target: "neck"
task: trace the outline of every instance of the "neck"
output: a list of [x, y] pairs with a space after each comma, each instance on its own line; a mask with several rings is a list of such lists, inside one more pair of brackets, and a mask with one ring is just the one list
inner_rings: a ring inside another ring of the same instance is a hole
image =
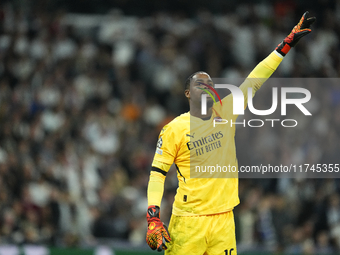
[[212, 114], [212, 107], [207, 108], [207, 113], [206, 115], [202, 115], [201, 112], [201, 108], [194, 107], [190, 107], [190, 115], [191, 115], [198, 118], [203, 119], [210, 119], [210, 118]]

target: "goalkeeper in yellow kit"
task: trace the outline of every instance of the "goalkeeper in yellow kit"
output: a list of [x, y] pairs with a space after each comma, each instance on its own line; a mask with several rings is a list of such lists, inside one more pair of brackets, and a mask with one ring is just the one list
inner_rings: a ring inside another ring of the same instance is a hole
[[[189, 77], [185, 85], [185, 96], [189, 99], [190, 111], [179, 116], [165, 126], [160, 133], [150, 175], [148, 186], [148, 207], [147, 214], [148, 228], [146, 238], [147, 243], [152, 249], [160, 251], [165, 250], [165, 254], [180, 255], [207, 255], [233, 255], [237, 254], [236, 247], [234, 219], [232, 210], [239, 203], [238, 192], [238, 182], [237, 175], [232, 178], [202, 178], [198, 175], [193, 176], [192, 166], [219, 164], [220, 165], [237, 167], [237, 162], [234, 138], [235, 132], [235, 127], [225, 127], [228, 125], [218, 125], [213, 128], [212, 121], [221, 118], [236, 121], [237, 115], [232, 114], [233, 100], [232, 93], [215, 104], [210, 96], [207, 101], [207, 115], [201, 115], [201, 94], [205, 91], [211, 91], [213, 84], [209, 75], [204, 72], [196, 72]], [[276, 69], [290, 49], [295, 46], [299, 39], [311, 32], [310, 25], [315, 21], [315, 17], [309, 18], [307, 11], [291, 32], [276, 48], [270, 55], [257, 65], [240, 87], [245, 97], [245, 108], [247, 100], [247, 91], [250, 86], [254, 94]], [[176, 164], [179, 183], [173, 206], [172, 214], [168, 231], [160, 220], [160, 213], [161, 201], [163, 194], [165, 177], [172, 163]]]

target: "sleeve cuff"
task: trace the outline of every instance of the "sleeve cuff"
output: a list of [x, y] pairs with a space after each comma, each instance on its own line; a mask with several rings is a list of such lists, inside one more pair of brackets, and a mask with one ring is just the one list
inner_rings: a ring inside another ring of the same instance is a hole
[[275, 54], [282, 59], [285, 57], [283, 56], [276, 50], [274, 50]]

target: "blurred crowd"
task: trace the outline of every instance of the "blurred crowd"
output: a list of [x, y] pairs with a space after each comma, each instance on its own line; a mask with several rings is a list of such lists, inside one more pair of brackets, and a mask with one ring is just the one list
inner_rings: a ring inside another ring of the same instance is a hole
[[[133, 246], [145, 243], [147, 202], [146, 193], [150, 167], [155, 151], [158, 135], [162, 127], [178, 115], [190, 109], [183, 93], [185, 79], [195, 71], [204, 70], [214, 77], [229, 79], [246, 77], [253, 67], [273, 50], [291, 30], [305, 10], [290, 1], [283, 2], [277, 1], [254, 5], [244, 4], [222, 15], [214, 15], [203, 8], [190, 17], [182, 12], [169, 13], [157, 12], [145, 17], [126, 16], [121, 10], [115, 9], [104, 15], [76, 15], [62, 11], [44, 12], [32, 5], [28, 8], [18, 8], [8, 3], [0, 6], [0, 244], [45, 244], [63, 246], [92, 245], [102, 238], [127, 239]], [[235, 208], [238, 250], [263, 250], [313, 254], [340, 251], [340, 183], [338, 179], [240, 179], [240, 205]], [[258, 163], [287, 164], [340, 163], [340, 86], [314, 85], [308, 88], [312, 91], [313, 117], [304, 122], [297, 129], [237, 128], [236, 143], [240, 165], [250, 165]], [[333, 1], [318, 1], [317, 7], [310, 12], [318, 18], [311, 34], [302, 40], [285, 58], [273, 77], [310, 77], [335, 78], [340, 75], [340, 4]], [[167, 177], [162, 208], [162, 218], [165, 223], [169, 221], [173, 199], [177, 186], [176, 169], [172, 167]], [[255, 97], [265, 103], [271, 98], [269, 90]]]

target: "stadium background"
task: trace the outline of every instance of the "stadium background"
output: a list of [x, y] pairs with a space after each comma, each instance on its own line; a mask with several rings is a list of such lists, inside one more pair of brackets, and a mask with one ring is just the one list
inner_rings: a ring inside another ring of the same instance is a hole
[[[311, 77], [334, 78], [340, 75], [340, 2], [331, 0], [305, 1], [158, 1], [119, 0], [115, 1], [1, 0], [0, 7], [0, 253], [5, 255], [19, 247], [23, 254], [31, 248], [34, 254], [45, 253], [41, 247], [51, 247], [50, 254], [109, 254], [114, 252], [120, 254], [153, 254], [145, 244], [146, 222], [145, 215], [147, 206], [146, 191], [150, 166], [159, 132], [162, 126], [176, 116], [188, 110], [187, 101], [183, 94], [183, 84], [188, 75], [197, 70], [205, 70], [213, 77], [245, 77], [256, 64], [271, 52], [293, 27], [306, 9], [318, 18], [311, 34], [303, 40], [289, 53], [273, 77]], [[255, 253], [327, 254], [340, 252], [340, 183], [338, 179], [241, 179], [240, 184], [241, 204], [235, 209], [238, 247], [240, 253]], [[313, 88], [312, 95], [318, 106], [310, 127], [303, 130], [304, 135], [290, 133], [288, 142], [283, 135], [256, 130], [251, 134], [246, 130], [239, 130], [236, 135], [238, 151], [246, 147], [254, 148], [255, 156], [239, 159], [241, 164], [250, 165], [255, 161], [280, 163], [287, 162], [339, 163], [340, 147], [340, 86], [329, 90], [319, 86]], [[176, 170], [172, 169], [168, 175], [162, 207], [162, 220], [168, 222], [177, 185]], [[268, 100], [267, 93], [262, 93], [258, 100]]]

